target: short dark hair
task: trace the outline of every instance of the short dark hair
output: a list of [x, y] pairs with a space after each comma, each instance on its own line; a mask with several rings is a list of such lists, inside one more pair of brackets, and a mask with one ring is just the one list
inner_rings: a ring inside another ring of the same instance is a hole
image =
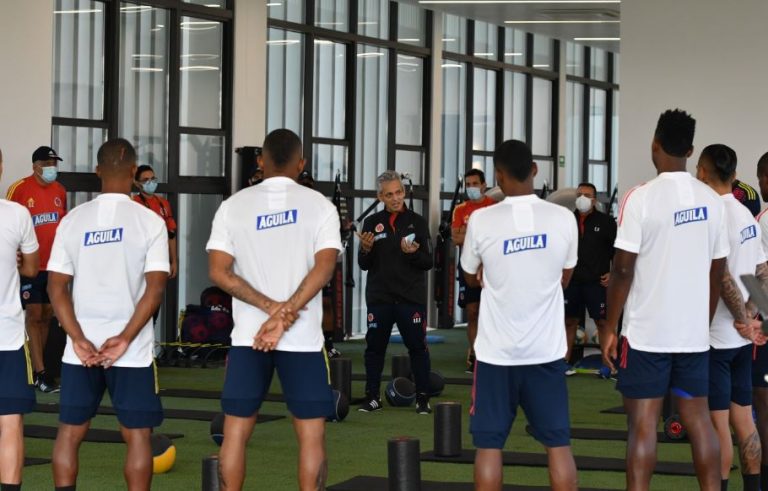
[[262, 154], [268, 157], [272, 164], [279, 168], [283, 168], [290, 163], [293, 158], [298, 154], [300, 157], [302, 145], [300, 138], [293, 131], [286, 129], [277, 129], [268, 134], [263, 143]]
[[518, 140], [507, 140], [497, 147], [493, 155], [494, 167], [520, 182], [524, 182], [531, 174], [533, 167], [533, 160], [531, 151], [527, 144]]
[[692, 149], [696, 122], [687, 112], [679, 109], [668, 110], [661, 114], [658, 121], [654, 136], [664, 151], [668, 154], [675, 157], [685, 157], [688, 152]]
[[153, 168], [149, 165], [144, 164], [139, 166], [138, 166], [136, 171], [135, 173], [134, 180], [138, 181], [142, 173], [147, 172], [145, 171], [150, 171], [154, 172]]
[[764, 153], [758, 161], [757, 166], [757, 173], [758, 177], [768, 176], [768, 152]]
[[718, 178], [722, 182], [727, 182], [732, 178], [736, 170], [737, 164], [737, 155], [733, 149], [723, 144], [712, 144], [707, 146], [702, 150], [701, 157], [705, 159], [710, 163]]
[[485, 184], [486, 182], [485, 174], [482, 170], [478, 169], [472, 168], [465, 173], [464, 177], [465, 179], [471, 176], [476, 176], [480, 178], [481, 183]]
[[123, 167], [135, 165], [137, 158], [136, 152], [132, 144], [124, 138], [115, 138], [102, 144], [97, 153], [97, 164], [105, 171], [116, 170]]
[[595, 197], [597, 196], [597, 190], [594, 184], [587, 182], [583, 182], [579, 184], [578, 184], [577, 188], [582, 187], [587, 187], [591, 188]]

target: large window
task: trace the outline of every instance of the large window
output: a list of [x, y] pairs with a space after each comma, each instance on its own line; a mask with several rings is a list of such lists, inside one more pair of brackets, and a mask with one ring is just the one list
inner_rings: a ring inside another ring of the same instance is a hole
[[127, 138], [136, 147], [139, 164], [150, 164], [161, 182], [158, 191], [168, 198], [178, 222], [179, 280], [169, 280], [162, 316], [161, 339], [175, 340], [179, 306], [198, 302], [200, 292], [209, 285], [203, 241], [216, 207], [230, 190], [231, 70], [230, 56], [232, 11], [226, 9], [226, 0], [142, 2], [55, 0], [54, 10], [52, 143], [63, 159], [59, 181], [70, 191], [72, 207], [92, 198], [100, 188], [94, 172], [97, 148], [108, 138]]
[[609, 195], [616, 182], [618, 131], [617, 111], [618, 99], [618, 55], [596, 48], [585, 47], [574, 43], [569, 43], [566, 50], [567, 84], [566, 98], [567, 144], [566, 162], [569, 168], [568, 181], [571, 186], [583, 181], [593, 182], [600, 194]]
[[267, 64], [267, 92], [271, 95], [267, 100], [267, 131], [282, 128], [289, 128], [302, 137], [303, 95], [303, 35], [294, 32], [278, 29], [269, 29], [268, 35]]

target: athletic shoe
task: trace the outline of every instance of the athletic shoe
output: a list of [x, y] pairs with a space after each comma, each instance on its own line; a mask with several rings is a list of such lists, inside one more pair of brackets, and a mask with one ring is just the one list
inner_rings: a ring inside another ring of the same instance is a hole
[[55, 393], [60, 391], [60, 387], [55, 381], [53, 377], [48, 374], [44, 371], [35, 374], [35, 385], [41, 392], [46, 393]]
[[342, 356], [342, 353], [335, 348], [330, 348], [332, 349], [327, 350], [327, 355], [329, 359], [337, 358]]
[[567, 365], [567, 367], [565, 371], [565, 375], [568, 376], [572, 376], [576, 374], [577, 373], [573, 366], [571, 365]]
[[363, 412], [374, 412], [382, 410], [383, 406], [379, 397], [368, 397], [365, 402], [364, 402], [358, 407], [358, 411]]
[[424, 393], [418, 393], [416, 396], [416, 411], [418, 414], [425, 415], [431, 414], [432, 411], [429, 402], [429, 397]]

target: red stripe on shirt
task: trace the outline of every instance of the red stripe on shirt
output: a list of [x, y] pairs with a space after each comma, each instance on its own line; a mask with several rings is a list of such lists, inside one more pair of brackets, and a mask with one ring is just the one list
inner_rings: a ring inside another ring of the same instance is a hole
[[628, 199], [633, 192], [637, 189], [643, 185], [639, 185], [630, 189], [624, 197], [621, 204], [619, 214], [618, 225], [621, 225], [623, 220], [624, 209], [625, 209]]

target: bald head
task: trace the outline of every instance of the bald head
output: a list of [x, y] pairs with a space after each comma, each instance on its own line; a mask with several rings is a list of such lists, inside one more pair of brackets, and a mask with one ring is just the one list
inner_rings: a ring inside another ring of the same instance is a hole
[[100, 177], [104, 178], [115, 177], [121, 177], [128, 176], [131, 180], [135, 171], [137, 156], [134, 148], [131, 143], [126, 140], [121, 138], [106, 141], [99, 149], [97, 155], [97, 171]]

